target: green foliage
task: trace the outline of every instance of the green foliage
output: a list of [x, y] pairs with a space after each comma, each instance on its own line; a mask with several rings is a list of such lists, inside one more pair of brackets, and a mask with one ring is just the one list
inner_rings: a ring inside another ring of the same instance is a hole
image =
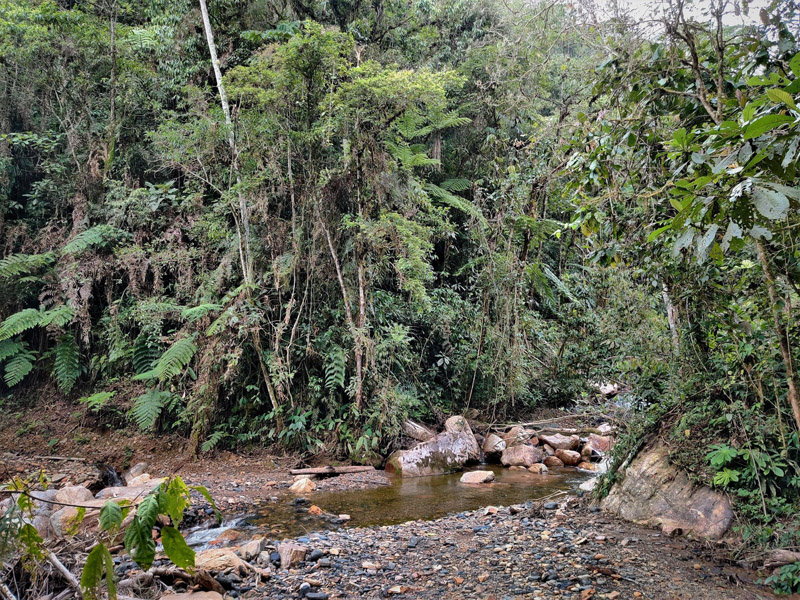
[[45, 253], [36, 255], [20, 254], [14, 254], [7, 256], [0, 261], [0, 277], [11, 278], [27, 275], [53, 263], [54, 259], [53, 253]]
[[162, 354], [151, 369], [135, 376], [133, 379], [138, 380], [147, 380], [158, 379], [162, 381], [166, 380], [181, 374], [192, 359], [197, 349], [193, 336], [188, 336], [177, 340]]
[[152, 535], [152, 531], [159, 513], [158, 491], [147, 495], [138, 506], [136, 514], [126, 530], [124, 538], [125, 549], [137, 564], [143, 569], [149, 569], [155, 557], [155, 542]]
[[108, 596], [109, 600], [116, 600], [116, 586], [114, 580], [114, 563], [108, 548], [103, 544], [99, 542], [91, 551], [88, 556], [83, 570], [81, 575], [80, 584], [85, 597], [89, 600], [97, 600], [101, 598], [99, 591], [103, 577], [105, 578]]
[[171, 392], [152, 389], [146, 392], [135, 399], [129, 415], [141, 430], [147, 430], [154, 427], [163, 410], [167, 405], [172, 396]]
[[104, 531], [110, 531], [121, 527], [124, 516], [122, 508], [117, 502], [111, 501], [107, 501], [101, 509], [99, 516], [99, 524]]
[[775, 592], [780, 595], [789, 595], [795, 593], [800, 592], [800, 562], [796, 562], [791, 564], [785, 565], [779, 568], [776, 573], [768, 577], [764, 580], [764, 584], [772, 586]]
[[90, 248], [105, 247], [125, 236], [125, 233], [109, 225], [97, 225], [78, 234], [61, 249], [62, 254], [74, 254], [82, 252]]
[[27, 350], [20, 350], [5, 362], [4, 371], [4, 382], [9, 387], [13, 387], [22, 381], [34, 368], [35, 355], [31, 352]]
[[343, 387], [345, 383], [346, 359], [344, 352], [340, 346], [334, 346], [327, 352], [324, 370], [325, 370], [325, 386], [330, 392], [334, 392], [339, 388]]
[[94, 412], [98, 412], [103, 409], [110, 399], [111, 400], [116, 394], [116, 392], [102, 391], [104, 392], [98, 392], [89, 396], [79, 398], [78, 402], [85, 405]]
[[164, 551], [170, 559], [178, 568], [189, 569], [193, 567], [195, 562], [195, 553], [187, 544], [180, 532], [175, 527], [166, 526], [161, 529], [161, 535]]
[[57, 344], [54, 349], [54, 357], [53, 374], [57, 381], [61, 390], [66, 394], [71, 390], [81, 373], [79, 348], [73, 336], [68, 334], [60, 337]]

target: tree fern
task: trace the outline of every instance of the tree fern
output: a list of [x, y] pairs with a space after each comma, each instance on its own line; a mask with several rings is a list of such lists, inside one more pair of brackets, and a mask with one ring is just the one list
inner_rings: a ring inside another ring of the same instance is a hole
[[444, 189], [451, 192], [458, 192], [467, 190], [471, 188], [471, 183], [468, 179], [464, 178], [453, 178], [442, 182], [439, 186]]
[[211, 337], [219, 333], [224, 330], [231, 315], [230, 308], [221, 314], [207, 329], [205, 333], [206, 336]]
[[10, 358], [5, 364], [4, 381], [8, 387], [12, 387], [16, 385], [33, 370], [35, 357], [33, 353], [27, 350], [22, 350]]
[[410, 170], [416, 167], [423, 166], [433, 166], [439, 164], [439, 160], [431, 158], [424, 152], [416, 152], [415, 149], [408, 146], [395, 144], [388, 141], [386, 145], [391, 155], [401, 164], [404, 169]]
[[62, 392], [69, 393], [80, 374], [80, 364], [79, 360], [80, 356], [78, 345], [72, 335], [68, 334], [60, 337], [54, 351], [55, 361], [54, 359], [53, 374]]
[[189, 322], [193, 322], [204, 317], [210, 313], [222, 309], [220, 305], [212, 303], [207, 303], [194, 307], [188, 307], [184, 309], [181, 314], [182, 318]]
[[327, 353], [325, 357], [324, 369], [325, 373], [325, 384], [327, 389], [332, 392], [339, 388], [343, 387], [345, 382], [346, 360], [345, 354], [342, 348], [338, 346], [333, 346]]
[[8, 256], [0, 261], [0, 277], [10, 278], [28, 274], [38, 270], [44, 266], [49, 266], [54, 260], [54, 255], [51, 251], [47, 253], [31, 255], [25, 254], [15, 254]]
[[484, 225], [486, 225], [486, 221], [480, 209], [466, 199], [458, 196], [441, 187], [431, 183], [425, 183], [424, 188], [428, 194], [451, 207], [461, 211], [476, 219]]
[[158, 419], [166, 403], [170, 400], [171, 393], [152, 389], [136, 398], [130, 412], [131, 417], [140, 429], [145, 430], [152, 428]]
[[194, 342], [194, 337], [191, 336], [182, 338], [173, 343], [173, 345], [164, 352], [153, 367], [150, 370], [133, 377], [138, 380], [155, 379], [165, 380], [180, 374], [189, 363], [196, 352], [197, 348]]
[[40, 325], [42, 318], [41, 312], [38, 309], [28, 308], [13, 314], [6, 319], [0, 326], [0, 340], [6, 340], [14, 336]]
[[72, 254], [81, 252], [91, 247], [102, 247], [124, 236], [125, 232], [109, 225], [97, 225], [77, 235], [60, 250], [64, 254]]
[[67, 306], [62, 305], [47, 311], [40, 311], [41, 317], [39, 325], [42, 326], [53, 324], [57, 326], [62, 327], [68, 323], [74, 318], [75, 314], [74, 310]]
[[146, 333], [138, 335], [134, 343], [132, 357], [134, 371], [138, 374], [144, 373], [152, 369], [162, 352], [159, 342]]
[[15, 355], [25, 348], [22, 343], [10, 340], [6, 340], [0, 341], [0, 363], [7, 359]]
[[38, 326], [46, 326], [52, 324], [59, 326], [65, 326], [74, 316], [74, 311], [68, 307], [63, 305], [46, 311], [32, 308], [24, 309], [8, 317], [0, 326], [0, 341], [5, 340]]

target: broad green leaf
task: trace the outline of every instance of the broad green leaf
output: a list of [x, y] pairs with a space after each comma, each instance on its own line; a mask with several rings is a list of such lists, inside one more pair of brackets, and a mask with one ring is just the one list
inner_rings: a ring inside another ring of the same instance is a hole
[[746, 140], [752, 139], [760, 136], [784, 124], [792, 122], [796, 119], [787, 115], [771, 114], [759, 118], [749, 125], [745, 131], [744, 138]]
[[785, 104], [794, 110], [798, 110], [792, 95], [785, 91], [780, 89], [771, 89], [766, 92], [768, 97], [775, 102]]
[[648, 242], [651, 242], [657, 238], [667, 230], [671, 229], [671, 224], [664, 226], [659, 228], [651, 232], [648, 236]]
[[800, 78], [800, 52], [793, 57], [789, 63], [790, 68], [796, 77]]
[[741, 239], [742, 235], [742, 230], [740, 226], [733, 221], [729, 222], [729, 223], [721, 243], [721, 248], [725, 251], [729, 248], [732, 241], [736, 239]]
[[152, 536], [152, 532], [158, 513], [158, 503], [156, 495], [157, 490], [146, 497], [138, 507], [136, 515], [126, 531], [124, 541], [125, 548], [137, 564], [146, 571], [151, 565], [155, 556], [155, 543]]
[[121, 526], [123, 518], [123, 513], [120, 505], [113, 501], [107, 501], [101, 509], [99, 517], [99, 522], [102, 529], [108, 531], [113, 528], [117, 528]]
[[107, 547], [103, 544], [99, 542], [92, 550], [88, 556], [83, 570], [81, 576], [80, 583], [84, 596], [85, 600], [98, 600], [102, 597], [100, 593], [101, 581], [105, 573], [109, 600], [117, 600], [116, 589], [114, 579], [114, 569], [113, 560]]
[[784, 193], [768, 188], [760, 186], [753, 186], [753, 195], [754, 205], [757, 211], [766, 218], [772, 220], [779, 220], [785, 217], [789, 209], [790, 205], [789, 200]]
[[189, 570], [194, 567], [195, 561], [195, 553], [186, 543], [181, 533], [176, 528], [169, 526], [161, 528], [161, 537], [164, 550], [168, 557], [174, 564], [180, 568]]
[[159, 504], [159, 512], [168, 515], [176, 526], [180, 524], [182, 520], [184, 511], [190, 502], [190, 490], [179, 476], [174, 476], [169, 481], [166, 487], [162, 484], [160, 493], [158, 494]]

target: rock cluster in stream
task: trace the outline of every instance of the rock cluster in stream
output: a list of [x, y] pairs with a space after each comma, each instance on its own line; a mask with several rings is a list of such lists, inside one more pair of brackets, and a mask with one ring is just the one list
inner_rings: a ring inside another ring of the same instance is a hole
[[498, 462], [507, 467], [516, 468], [527, 468], [539, 473], [543, 472], [542, 464], [548, 467], [574, 467], [591, 471], [598, 471], [596, 464], [612, 448], [614, 441], [609, 423], [602, 424], [585, 439], [567, 429], [562, 433], [540, 434], [520, 426], [513, 427], [502, 435], [490, 433], [479, 443], [466, 420], [460, 416], [452, 416], [445, 422], [444, 431], [408, 449], [395, 451], [386, 461], [386, 470], [405, 477], [412, 477], [442, 474], [459, 470], [484, 458], [489, 462]]

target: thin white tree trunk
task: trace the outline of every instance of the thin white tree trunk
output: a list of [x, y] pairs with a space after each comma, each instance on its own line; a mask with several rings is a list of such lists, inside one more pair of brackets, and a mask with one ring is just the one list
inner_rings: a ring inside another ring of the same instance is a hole
[[241, 189], [241, 179], [238, 164], [238, 155], [230, 108], [223, 82], [207, 7], [206, 0], [199, 0], [205, 32], [221, 105], [228, 130], [228, 141], [232, 156], [232, 166], [236, 177], [237, 191], [239, 203], [239, 217], [237, 221], [237, 227], [239, 231], [239, 246], [240, 260], [242, 264], [243, 277], [246, 284], [252, 283], [252, 260], [250, 244], [250, 228], [249, 207], [244, 194]]

